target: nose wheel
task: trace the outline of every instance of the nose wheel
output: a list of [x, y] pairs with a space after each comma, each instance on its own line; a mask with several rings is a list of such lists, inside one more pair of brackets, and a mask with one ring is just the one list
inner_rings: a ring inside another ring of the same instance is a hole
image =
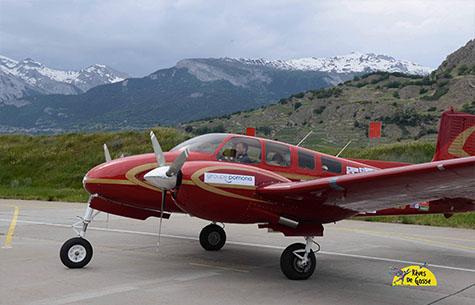
[[90, 261], [93, 255], [93, 249], [90, 243], [85, 239], [81, 237], [76, 237], [68, 240], [64, 243], [60, 250], [60, 258], [63, 264], [67, 267], [72, 269], [81, 268], [87, 265]]
[[216, 251], [221, 249], [224, 245], [226, 241], [226, 235], [224, 230], [221, 226], [214, 224], [210, 224], [202, 229], [199, 240], [201, 245], [205, 250], [210, 251]]
[[81, 219], [72, 226], [74, 231], [76, 232], [78, 236], [65, 241], [60, 250], [60, 258], [63, 264], [67, 267], [73, 269], [82, 268], [88, 264], [92, 258], [93, 254], [93, 249], [91, 244], [84, 238], [87, 228], [89, 224], [99, 212], [94, 213], [94, 210], [88, 205], [85, 212], [84, 217], [78, 217]]
[[296, 243], [292, 244], [286, 248], [283, 252], [281, 256], [280, 263], [281, 270], [288, 279], [295, 280], [305, 280], [309, 278], [314, 272], [316, 265], [316, 259], [315, 252], [319, 252], [320, 247], [315, 251], [311, 249], [312, 243], [319, 245], [312, 240], [314, 239], [310, 237], [306, 237], [306, 244], [300, 243]]

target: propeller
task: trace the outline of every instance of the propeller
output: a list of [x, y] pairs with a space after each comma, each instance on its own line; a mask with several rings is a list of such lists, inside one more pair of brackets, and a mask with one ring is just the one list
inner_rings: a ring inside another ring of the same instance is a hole
[[162, 189], [161, 196], [162, 194], [161, 199], [160, 216], [159, 229], [158, 234], [157, 249], [157, 251], [160, 245], [161, 230], [162, 226], [163, 216], [165, 203], [166, 197], [166, 191]]
[[179, 154], [171, 165], [166, 173], [166, 175], [170, 177], [172, 176], [176, 176], [186, 161], [189, 155], [188, 149], [186, 149], [181, 153]]
[[157, 248], [159, 247], [160, 241], [162, 223], [164, 210], [167, 191], [174, 189], [177, 185], [177, 176], [187, 159], [189, 155], [188, 149], [186, 149], [179, 154], [171, 165], [166, 165], [164, 155], [159, 143], [153, 131], [151, 131], [150, 135], [155, 156], [157, 161], [158, 167], [148, 172], [144, 175], [144, 179], [161, 190], [162, 194], [160, 212], [160, 222], [159, 227]]
[[107, 146], [104, 142], [103, 146], [105, 158], [106, 162], [110, 162], [112, 160]]
[[[106, 144], [104, 142], [103, 146], [106, 163], [111, 161], [112, 159], [110, 153]], [[106, 216], [106, 226], [108, 229], [109, 225], [109, 213], [107, 213]]]
[[156, 157], [157, 162], [159, 167], [161, 167], [165, 165], [165, 159], [160, 145], [153, 131], [151, 131], [150, 134], [151, 139], [153, 147], [154, 152]]

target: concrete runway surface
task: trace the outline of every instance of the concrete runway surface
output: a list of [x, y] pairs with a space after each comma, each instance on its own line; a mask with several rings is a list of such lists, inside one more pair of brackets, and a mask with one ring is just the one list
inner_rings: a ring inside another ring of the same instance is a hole
[[[305, 304], [475, 304], [475, 231], [422, 226], [346, 221], [325, 225], [325, 236], [317, 239], [323, 250], [317, 254], [317, 266], [314, 275], [308, 281], [290, 281], [280, 272], [279, 261], [282, 250], [293, 242], [302, 242], [304, 238], [287, 238], [280, 234], [257, 229], [256, 225], [226, 225], [227, 243], [220, 252], [207, 252], [201, 248], [197, 240], [200, 230], [209, 222], [183, 215], [174, 215], [163, 223], [161, 245], [158, 253], [156, 248], [159, 219], [139, 221], [113, 216], [106, 223], [106, 214], [99, 214], [91, 225], [86, 236], [94, 248], [94, 257], [86, 268], [73, 270], [66, 269], [59, 260], [59, 249], [64, 241], [75, 236], [70, 225], [77, 220], [75, 216], [84, 214], [85, 204], [35, 201], [0, 200], [0, 304], [40, 304], [49, 305], [74, 304]], [[398, 268], [426, 261], [439, 282], [437, 287], [392, 287], [392, 267]], [[17, 211], [14, 233], [11, 223]]]

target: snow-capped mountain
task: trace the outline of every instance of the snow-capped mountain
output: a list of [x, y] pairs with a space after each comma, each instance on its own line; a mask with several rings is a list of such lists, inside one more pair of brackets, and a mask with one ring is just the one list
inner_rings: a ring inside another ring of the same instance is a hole
[[[308, 58], [280, 60], [218, 58], [194, 58], [181, 60], [173, 67], [158, 70], [143, 78], [131, 78], [111, 84], [100, 86], [81, 94], [61, 94], [29, 96], [14, 102], [0, 104], [0, 133], [3, 125], [13, 129], [22, 128], [26, 130], [54, 130], [138, 128], [160, 124], [173, 124], [210, 117], [222, 116], [231, 113], [268, 105], [296, 93], [330, 87], [349, 80], [362, 74], [377, 71], [399, 72], [411, 74], [428, 74], [431, 69], [383, 55], [365, 54], [353, 54], [328, 58]], [[106, 67], [97, 65], [78, 71], [59, 71], [47, 68], [30, 60], [17, 63], [8, 59], [3, 61], [3, 67], [23, 80], [29, 87], [17, 86], [21, 90], [27, 91], [31, 87], [42, 91], [44, 87], [38, 87], [39, 81], [47, 80], [59, 85], [67, 85], [74, 90], [85, 90], [80, 87], [81, 82], [97, 77], [101, 82], [113, 82], [122, 78], [108, 72]], [[22, 120], [18, 119], [14, 114], [21, 114]]]
[[42, 94], [77, 94], [85, 92], [91, 88], [99, 85], [108, 84], [120, 81], [128, 77], [127, 75], [104, 65], [96, 64], [78, 71], [72, 71], [49, 68], [44, 65], [29, 58], [19, 61], [0, 55], [0, 70], [1, 74], [0, 89], [0, 102], [4, 102], [13, 98], [18, 99], [27, 96]]
[[326, 57], [319, 58], [313, 57], [284, 60], [250, 59], [240, 58], [226, 58], [224, 60], [242, 62], [240, 63], [255, 65], [270, 67], [275, 69], [286, 70], [315, 71], [341, 73], [375, 72], [375, 71], [398, 72], [409, 74], [422, 75], [427, 75], [434, 69], [426, 67], [404, 60], [399, 60], [387, 55], [379, 55], [371, 53], [364, 54], [360, 53], [351, 53], [351, 54], [326, 58]]
[[[359, 74], [381, 71], [388, 72], [396, 72], [426, 76], [434, 69], [403, 60], [398, 60], [392, 57], [384, 55], [352, 53], [347, 55], [324, 58], [313, 57], [282, 60], [235, 58], [197, 58], [180, 60], [174, 68], [187, 69], [189, 74], [204, 82], [226, 81], [236, 86], [247, 88], [261, 84], [267, 86], [276, 83], [276, 78], [284, 77], [295, 81], [304, 73], [311, 76], [315, 88], [321, 85], [318, 80], [324, 80], [325, 85], [335, 85], [350, 79]], [[155, 72], [150, 77], [157, 77]], [[312, 84], [307, 84], [311, 89]]]
[[41, 92], [39, 92], [22, 80], [10, 74], [8, 74], [0, 70], [0, 105], [5, 104], [20, 106], [24, 105], [25, 102], [21, 102], [18, 100], [24, 97], [41, 94]]

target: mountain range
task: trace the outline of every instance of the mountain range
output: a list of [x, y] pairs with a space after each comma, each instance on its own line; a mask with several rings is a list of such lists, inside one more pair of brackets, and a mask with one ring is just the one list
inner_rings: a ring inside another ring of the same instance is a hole
[[433, 141], [436, 137], [439, 119], [442, 112], [452, 107], [456, 110], [475, 114], [475, 39], [471, 41], [448, 56], [437, 69], [426, 76], [413, 75], [396, 72], [374, 72], [358, 76], [351, 80], [326, 89], [304, 91], [283, 99], [271, 105], [220, 117], [186, 123], [181, 125], [183, 129], [196, 135], [211, 132], [227, 132], [242, 133], [246, 127], [256, 127], [258, 135], [291, 143], [296, 143], [312, 130], [310, 135], [304, 142], [307, 147], [319, 148], [328, 145], [342, 147], [351, 140], [351, 147], [366, 146], [369, 141], [367, 135], [369, 123], [373, 121], [381, 121], [383, 128], [382, 142], [391, 142], [424, 139]]
[[101, 64], [95, 64], [86, 68], [77, 71], [67, 70], [62, 70], [50, 68], [30, 58], [19, 61], [0, 55], [0, 104], [4, 103], [16, 105], [24, 105], [20, 100], [30, 96], [52, 94], [64, 94], [66, 95], [83, 93], [92, 88], [99, 85], [108, 84], [124, 80], [128, 75]]
[[[137, 128], [144, 128], [156, 125], [174, 125], [183, 122], [228, 114], [271, 104], [296, 92], [329, 87], [349, 80], [358, 75], [378, 71], [395, 72], [420, 75], [427, 75], [432, 69], [406, 61], [400, 60], [384, 55], [352, 53], [348, 55], [325, 58], [306, 58], [283, 60], [249, 59], [237, 58], [198, 58], [181, 60], [173, 67], [159, 70], [142, 78], [131, 78], [120, 80], [122, 76], [101, 70], [102, 66], [93, 66], [77, 72], [51, 73], [52, 70], [30, 60], [26, 60], [20, 63], [2, 61], [0, 84], [5, 84], [5, 76], [12, 86], [22, 93], [21, 97], [7, 90], [9, 98], [0, 104], [0, 132], [57, 132], [81, 130], [107, 130]], [[101, 85], [91, 88], [84, 84], [93, 77], [83, 77], [89, 68], [91, 72], [103, 71], [100, 80], [108, 84]], [[37, 68], [19, 69], [19, 64]], [[55, 85], [49, 86], [51, 80]]]
[[285, 60], [247, 59], [226, 59], [232, 61], [237, 61], [246, 64], [276, 68], [282, 70], [290, 70], [313, 71], [341, 73], [356, 73], [358, 72], [365, 73], [377, 71], [396, 72], [418, 75], [427, 75], [434, 69], [426, 67], [404, 60], [398, 60], [390, 56], [384, 55], [379, 55], [372, 53], [365, 53], [354, 52], [350, 54], [342, 56], [337, 56], [326, 58], [311, 57]]

